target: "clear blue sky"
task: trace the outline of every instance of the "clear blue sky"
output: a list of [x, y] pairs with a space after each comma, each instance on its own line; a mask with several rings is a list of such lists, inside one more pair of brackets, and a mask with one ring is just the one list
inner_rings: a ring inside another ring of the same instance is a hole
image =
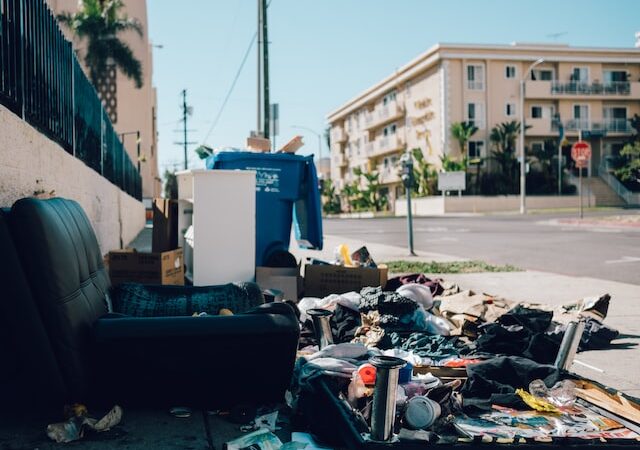
[[[292, 127], [297, 124], [323, 132], [327, 113], [438, 42], [487, 43], [507, 44], [511, 42], [555, 42], [549, 34], [567, 32], [556, 41], [578, 46], [633, 47], [635, 32], [640, 30], [640, 0], [272, 0], [268, 11], [270, 51], [271, 101], [280, 103], [280, 143], [296, 134], [303, 134], [306, 143], [302, 153], [317, 153], [317, 136]], [[154, 81], [158, 91], [158, 118], [160, 170], [183, 164], [182, 149], [173, 142], [181, 140], [181, 134], [173, 131], [180, 128], [180, 90], [188, 89], [188, 100], [194, 110], [190, 120], [190, 140], [202, 142], [222, 103], [256, 28], [257, 16], [257, 0], [148, 0], [150, 37], [155, 44], [164, 45], [163, 49], [154, 49]], [[246, 136], [256, 125], [256, 56], [255, 45], [217, 126], [206, 142], [209, 146], [243, 146]], [[191, 151], [191, 162], [198, 162], [197, 157]]]

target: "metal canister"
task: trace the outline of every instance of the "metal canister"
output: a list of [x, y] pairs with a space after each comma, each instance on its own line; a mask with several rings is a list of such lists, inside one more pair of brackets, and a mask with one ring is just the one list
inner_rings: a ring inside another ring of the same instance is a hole
[[332, 312], [324, 309], [316, 308], [307, 310], [307, 314], [311, 316], [312, 318], [316, 339], [318, 343], [319, 349], [322, 349], [328, 345], [333, 344], [333, 338], [330, 323], [330, 318], [333, 314]]
[[554, 365], [559, 369], [567, 371], [570, 369], [572, 365], [581, 340], [585, 325], [584, 321], [573, 321], [568, 324], [563, 337]]
[[408, 401], [403, 414], [403, 422], [406, 427], [414, 430], [423, 429], [427, 429], [433, 425], [437, 418], [441, 415], [442, 411], [439, 403], [424, 396], [417, 396], [412, 398]]
[[369, 362], [376, 367], [376, 378], [374, 392], [371, 425], [371, 439], [375, 441], [384, 442], [388, 442], [392, 440], [393, 436], [393, 428], [396, 412], [396, 400], [399, 372], [400, 368], [405, 366], [406, 362], [399, 358], [388, 356], [376, 356], [371, 358]]

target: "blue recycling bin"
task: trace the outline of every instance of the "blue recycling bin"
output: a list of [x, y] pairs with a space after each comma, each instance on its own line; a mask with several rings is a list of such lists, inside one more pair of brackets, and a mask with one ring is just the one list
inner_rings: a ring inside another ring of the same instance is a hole
[[259, 153], [244, 151], [220, 151], [209, 157], [206, 162], [207, 169], [235, 170], [256, 170], [256, 266], [269, 265], [270, 258], [289, 249], [292, 221], [295, 226], [295, 236], [300, 248], [322, 249], [323, 243], [321, 201], [316, 170], [312, 155], [305, 156], [283, 153]]

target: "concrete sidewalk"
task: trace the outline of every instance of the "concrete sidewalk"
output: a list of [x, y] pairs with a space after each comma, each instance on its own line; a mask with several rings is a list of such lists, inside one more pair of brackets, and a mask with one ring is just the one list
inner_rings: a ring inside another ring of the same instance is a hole
[[[640, 396], [640, 380], [637, 375], [640, 371], [640, 302], [640, 286], [594, 278], [570, 276], [538, 271], [522, 271], [520, 272], [499, 272], [464, 274], [438, 274], [433, 276], [457, 283], [462, 288], [490, 294], [518, 301], [547, 304], [555, 306], [575, 301], [588, 296], [594, 296], [606, 293], [611, 295], [610, 309], [605, 323], [619, 330], [621, 335], [608, 350], [583, 352], [578, 355], [577, 360], [585, 364], [574, 363], [572, 370], [580, 375], [597, 381], [635, 396]], [[366, 242], [366, 235], [359, 239], [349, 239], [331, 235], [325, 236], [324, 251], [301, 250], [292, 242], [291, 250], [297, 258], [312, 257], [329, 260], [333, 259], [334, 248], [341, 243], [347, 244], [352, 251], [365, 244], [376, 262], [396, 260], [451, 262], [464, 259], [438, 253], [417, 252], [419, 256], [409, 256], [405, 246], [393, 246]]]

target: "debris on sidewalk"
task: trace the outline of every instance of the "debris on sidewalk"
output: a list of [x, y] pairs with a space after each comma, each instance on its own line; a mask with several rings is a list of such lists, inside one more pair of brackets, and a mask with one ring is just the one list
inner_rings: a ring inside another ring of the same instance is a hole
[[59, 443], [66, 443], [82, 439], [86, 430], [97, 432], [106, 432], [120, 423], [122, 419], [123, 411], [121, 407], [117, 405], [112, 408], [105, 416], [98, 420], [88, 416], [88, 410], [84, 405], [76, 404], [65, 409], [65, 415], [69, 419], [64, 422], [50, 424], [47, 426], [46, 433], [49, 438]]

